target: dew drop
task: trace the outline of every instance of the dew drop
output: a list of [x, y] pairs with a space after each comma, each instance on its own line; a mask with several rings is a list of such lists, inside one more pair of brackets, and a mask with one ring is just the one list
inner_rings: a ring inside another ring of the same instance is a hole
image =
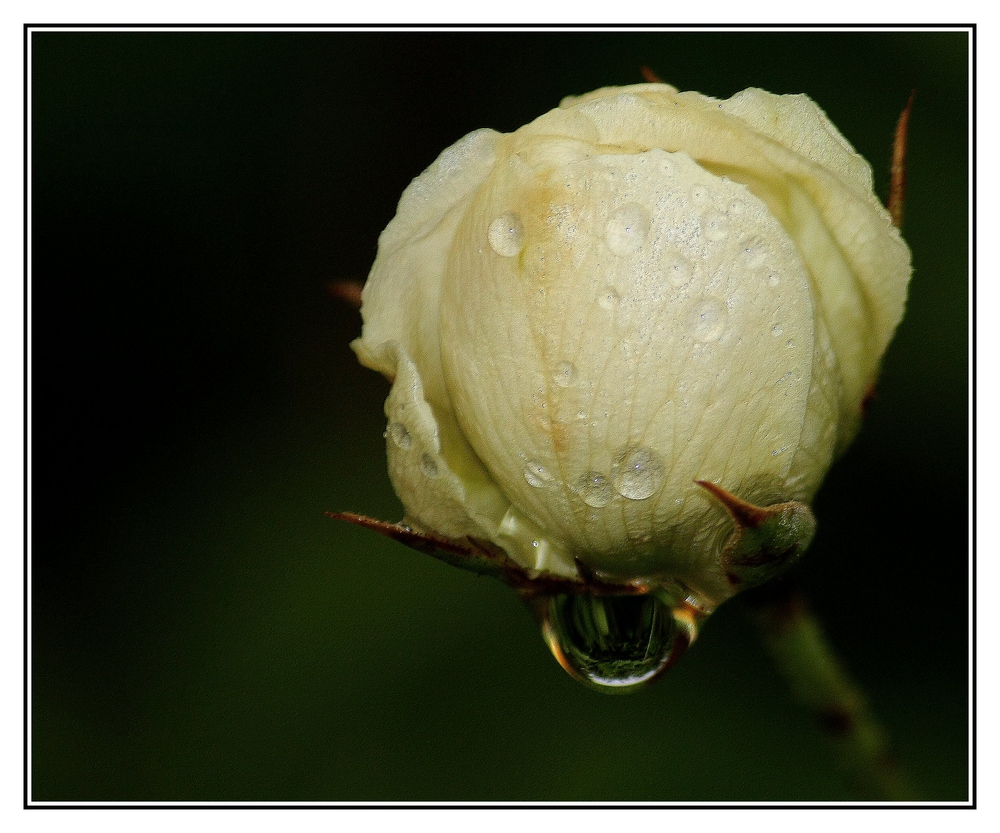
[[690, 190], [691, 198], [697, 205], [702, 206], [706, 205], [712, 202], [712, 195], [708, 188], [702, 185], [696, 185]]
[[421, 472], [430, 479], [436, 478], [438, 475], [438, 468], [436, 463], [430, 455], [425, 454], [421, 457], [420, 466]]
[[543, 618], [543, 636], [557, 660], [571, 676], [588, 686], [607, 693], [628, 693], [656, 679], [681, 655], [688, 641], [678, 637], [678, 626], [669, 608], [654, 595], [617, 596], [609, 595], [566, 594], [554, 596], [547, 603]]
[[578, 480], [577, 491], [581, 499], [588, 505], [595, 508], [605, 507], [611, 500], [613, 496], [613, 489], [607, 478], [598, 472], [589, 471]]
[[397, 422], [393, 422], [388, 427], [388, 435], [396, 445], [403, 450], [408, 450], [412, 445], [412, 438], [405, 426], [401, 423]]
[[742, 251], [742, 255], [747, 265], [752, 268], [762, 265], [767, 257], [767, 251], [763, 241], [757, 238], [748, 238], [741, 242]]
[[627, 449], [615, 459], [611, 474], [614, 486], [623, 497], [633, 500], [643, 500], [653, 495], [662, 487], [664, 480], [664, 467], [659, 457], [649, 449], [641, 448]]
[[768, 285], [772, 287], [777, 287], [779, 284], [779, 280], [778, 276], [774, 274], [770, 274], [768, 277]]
[[636, 203], [631, 203], [616, 212], [608, 221], [605, 228], [605, 237], [608, 247], [617, 255], [632, 255], [641, 249], [648, 233], [650, 222], [649, 212], [642, 206]]
[[598, 296], [598, 303], [601, 308], [610, 311], [615, 309], [618, 305], [620, 301], [620, 296], [616, 290], [612, 287], [608, 287]]
[[508, 212], [493, 220], [488, 229], [488, 238], [490, 245], [497, 254], [506, 257], [513, 257], [519, 254], [523, 246], [523, 227], [519, 218], [514, 212]]
[[662, 268], [662, 273], [666, 279], [673, 287], [678, 288], [685, 286], [691, 281], [694, 271], [691, 262], [681, 254], [671, 253], [664, 260]]
[[790, 349], [794, 348], [795, 344], [794, 340], [790, 339], [786, 341], [786, 347]]
[[706, 342], [718, 340], [726, 329], [728, 318], [728, 312], [725, 304], [717, 298], [707, 298], [698, 306], [695, 316], [693, 336], [697, 341]]
[[537, 488], [541, 488], [546, 486], [554, 480], [553, 476], [549, 470], [541, 464], [533, 460], [527, 460], [523, 471], [525, 479], [530, 486]]
[[711, 212], [704, 217], [702, 224], [702, 230], [705, 238], [712, 241], [718, 241], [724, 239], [728, 233], [728, 220], [721, 212]]
[[776, 324], [772, 327], [771, 331], [774, 336], [780, 336], [783, 332], [783, 328], [780, 324]]
[[558, 364], [553, 375], [553, 380], [556, 385], [563, 388], [568, 387], [573, 383], [576, 373], [574, 365], [566, 360]]

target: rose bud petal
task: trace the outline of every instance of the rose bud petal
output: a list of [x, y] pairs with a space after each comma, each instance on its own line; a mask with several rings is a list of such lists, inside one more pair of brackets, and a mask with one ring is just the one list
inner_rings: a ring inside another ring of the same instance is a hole
[[872, 189], [871, 169], [810, 99], [749, 89], [723, 101], [659, 84], [644, 84], [574, 97], [510, 135], [479, 129], [447, 150], [407, 188], [385, 232], [363, 296], [364, 333], [353, 345], [361, 361], [394, 382], [386, 404], [389, 471], [411, 527], [438, 537], [489, 542], [527, 570], [584, 581], [589, 574], [621, 582], [637, 581], [705, 613], [740, 589], [768, 578], [805, 548], [815, 527], [808, 505], [834, 458], [848, 445], [859, 427], [862, 401], [903, 313], [911, 254]]

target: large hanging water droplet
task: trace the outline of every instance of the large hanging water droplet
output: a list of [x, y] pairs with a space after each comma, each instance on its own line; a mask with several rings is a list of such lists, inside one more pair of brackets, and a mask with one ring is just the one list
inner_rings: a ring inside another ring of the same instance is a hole
[[627, 693], [653, 681], [671, 665], [688, 645], [666, 603], [653, 595], [615, 596], [597, 596], [575, 594], [555, 596], [548, 600], [542, 619], [543, 635], [558, 662], [575, 678], [589, 686], [607, 693]]

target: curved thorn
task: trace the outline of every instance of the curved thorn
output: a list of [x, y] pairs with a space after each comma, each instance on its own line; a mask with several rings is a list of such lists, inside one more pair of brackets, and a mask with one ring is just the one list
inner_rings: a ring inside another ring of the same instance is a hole
[[640, 70], [642, 76], [647, 83], [665, 83], [650, 67], [643, 65]]
[[903, 216], [903, 208], [906, 186], [906, 161], [908, 126], [916, 90], [910, 92], [908, 101], [899, 118], [895, 132], [891, 168], [890, 193], [888, 203], [888, 208], [894, 227], [902, 228]]
[[327, 291], [329, 295], [348, 304], [356, 309], [360, 309], [362, 304], [362, 292], [365, 282], [353, 280], [334, 280], [327, 283]]
[[757, 528], [772, 515], [765, 508], [759, 507], [741, 499], [711, 481], [701, 480], [695, 480], [694, 482], [709, 491], [723, 506], [732, 517], [737, 526], [745, 528]]

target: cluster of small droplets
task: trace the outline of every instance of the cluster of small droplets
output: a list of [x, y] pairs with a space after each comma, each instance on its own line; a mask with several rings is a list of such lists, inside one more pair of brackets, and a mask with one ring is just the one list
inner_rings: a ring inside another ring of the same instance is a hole
[[[391, 440], [394, 445], [402, 451], [410, 451], [413, 447], [413, 438], [409, 431], [402, 422], [395, 421], [389, 423], [383, 436]], [[437, 464], [431, 454], [423, 453], [420, 462], [420, 470], [428, 479], [435, 479], [439, 473]]]

